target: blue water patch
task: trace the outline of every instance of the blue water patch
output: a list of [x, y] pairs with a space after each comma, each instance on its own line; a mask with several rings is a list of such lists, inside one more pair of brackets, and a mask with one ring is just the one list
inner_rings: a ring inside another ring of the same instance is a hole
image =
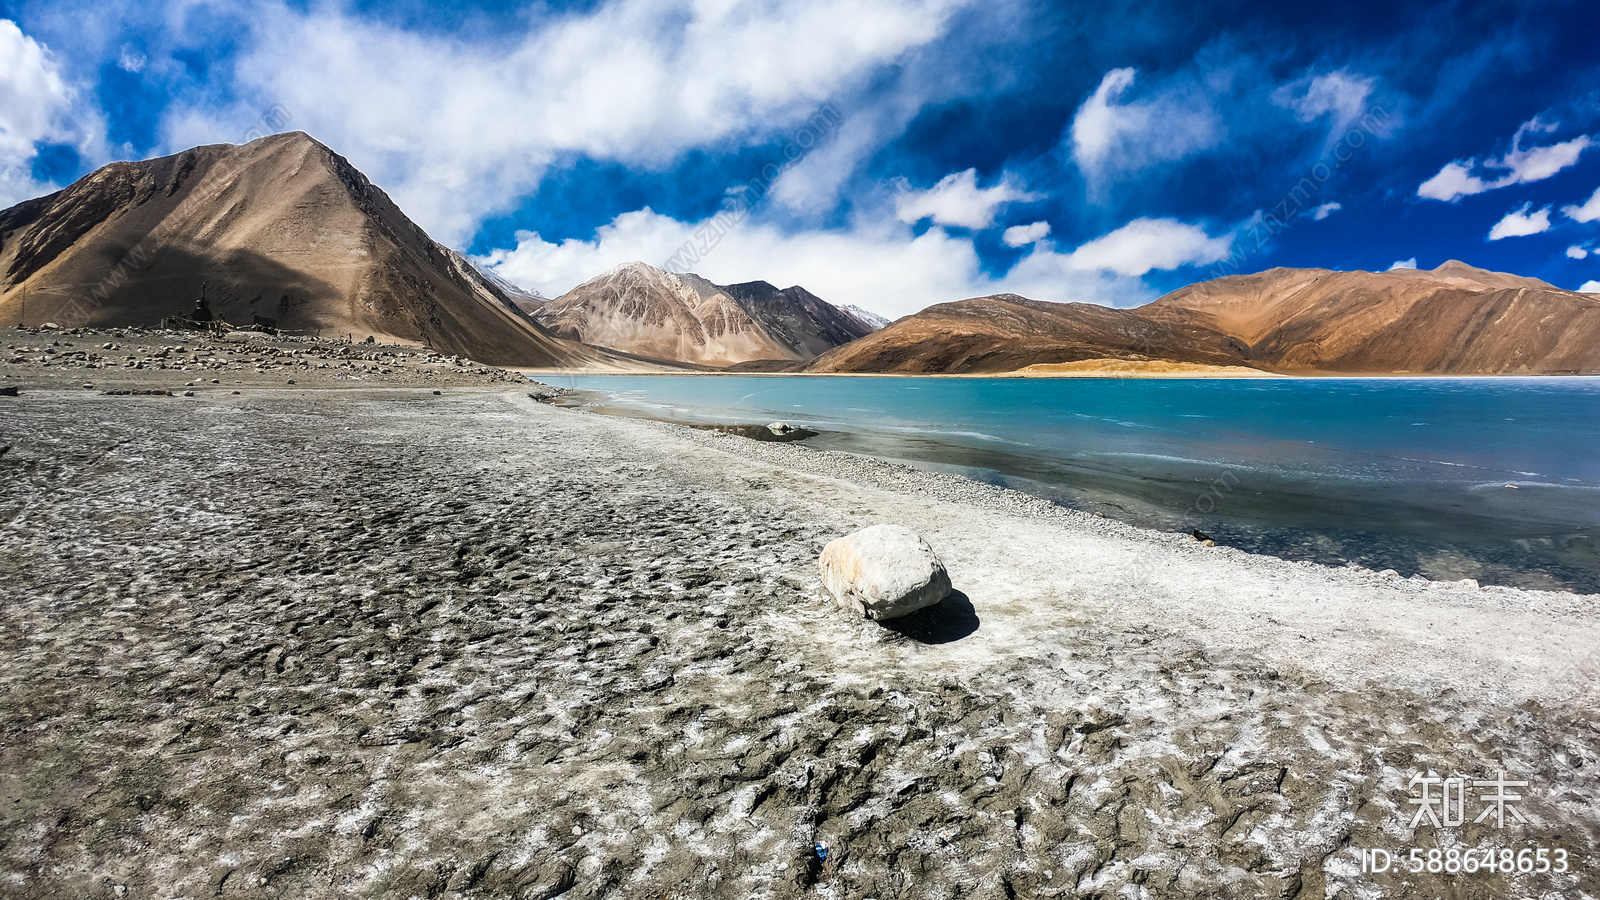
[[1600, 563], [1593, 541], [1600, 525], [1600, 378], [1203, 379], [1065, 378], [1059, 379], [782, 376], [549, 376], [539, 380], [593, 392], [600, 405], [691, 423], [763, 424], [778, 419], [825, 434], [806, 443], [954, 470], [1153, 527], [1204, 530], [1239, 547], [1335, 564], [1360, 563], [1437, 577], [1465, 577], [1524, 586], [1600, 590]]

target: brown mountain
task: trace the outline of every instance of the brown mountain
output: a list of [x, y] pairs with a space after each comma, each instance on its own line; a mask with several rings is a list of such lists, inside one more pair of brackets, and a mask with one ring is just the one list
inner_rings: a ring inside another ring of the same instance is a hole
[[1120, 310], [1085, 304], [1049, 304], [1005, 294], [934, 306], [814, 360], [806, 369], [821, 372], [1004, 372], [1039, 365], [1102, 361], [1240, 366], [1297, 374], [1600, 374], [1600, 297], [1563, 290], [1536, 279], [1486, 271], [1451, 260], [1433, 271], [1339, 272], [1317, 269], [1275, 269], [1249, 275], [1230, 276], [1182, 288], [1138, 309]]
[[805, 368], [814, 372], [945, 373], [957, 374], [1010, 372], [1030, 366], [1100, 359], [1139, 360], [1159, 359], [1218, 366], [1241, 365], [1247, 348], [1215, 330], [1145, 320], [1126, 311], [1093, 304], [1035, 301], [1011, 293], [935, 305], [914, 315], [904, 317], [862, 339], [824, 354]]
[[621, 265], [536, 308], [537, 319], [556, 335], [648, 358], [722, 367], [758, 360], [802, 361], [869, 332], [867, 325], [796, 286], [781, 290], [762, 281], [722, 287], [691, 273], [679, 275], [639, 262]]
[[1483, 270], [1451, 260], [1431, 271], [1341, 272], [1317, 269], [1274, 269], [1250, 275], [1231, 276], [1183, 288], [1135, 311], [1140, 317], [1169, 324], [1215, 329], [1249, 344], [1252, 365], [1291, 373], [1453, 374], [1600, 374], [1600, 297], [1560, 289], [1536, 279]]
[[513, 308], [505, 290], [459, 255], [435, 242], [350, 163], [307, 135], [298, 132], [271, 136], [243, 145], [203, 146], [164, 158], [107, 165], [59, 192], [20, 204], [0, 214], [0, 321], [87, 326], [153, 325], [164, 317], [191, 313], [204, 286], [213, 314], [236, 324], [250, 324], [254, 315], [268, 316], [286, 329], [331, 335], [349, 334], [413, 342], [496, 365], [586, 366], [613, 362], [599, 351], [553, 337]]

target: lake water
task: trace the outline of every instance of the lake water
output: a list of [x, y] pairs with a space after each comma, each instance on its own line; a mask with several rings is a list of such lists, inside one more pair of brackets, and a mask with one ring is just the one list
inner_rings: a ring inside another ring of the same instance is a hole
[[1335, 565], [1354, 564], [1441, 579], [1476, 578], [1484, 583], [1600, 593], [1600, 378], [1357, 379], [881, 378], [806, 376], [548, 376], [538, 380], [588, 391], [587, 402], [599, 410], [695, 424], [762, 424], [779, 420], [822, 432], [802, 445], [901, 460], [1027, 491], [1066, 505], [1165, 530], [1200, 530], [1228, 546]]

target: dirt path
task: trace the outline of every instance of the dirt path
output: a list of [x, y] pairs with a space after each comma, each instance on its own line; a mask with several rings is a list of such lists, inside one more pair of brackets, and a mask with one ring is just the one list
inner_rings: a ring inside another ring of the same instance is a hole
[[[1430, 585], [1254, 558], [1058, 511], [976, 484], [803, 448], [539, 406], [521, 393], [468, 388], [293, 391], [245, 386], [182, 398], [38, 392], [0, 401], [0, 649], [0, 893], [10, 896], [906, 897], [1193, 896], [1489, 897], [1594, 895], [1600, 751], [1594, 710], [1595, 599]], [[947, 560], [961, 595], [895, 631], [848, 619], [815, 593], [814, 556], [831, 536], [884, 519], [923, 529]], [[1408, 780], [1427, 771], [1485, 779], [1502, 769], [1524, 781], [1526, 824], [1409, 829]], [[1360, 849], [1565, 848], [1569, 874], [1363, 874]]]

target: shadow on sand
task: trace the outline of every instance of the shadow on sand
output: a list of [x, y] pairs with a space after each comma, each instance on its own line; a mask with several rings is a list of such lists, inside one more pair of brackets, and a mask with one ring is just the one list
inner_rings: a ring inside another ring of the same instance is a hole
[[968, 596], [961, 592], [954, 590], [939, 603], [904, 616], [880, 622], [880, 626], [916, 641], [927, 644], [943, 644], [957, 641], [974, 633], [979, 629], [980, 621]]

